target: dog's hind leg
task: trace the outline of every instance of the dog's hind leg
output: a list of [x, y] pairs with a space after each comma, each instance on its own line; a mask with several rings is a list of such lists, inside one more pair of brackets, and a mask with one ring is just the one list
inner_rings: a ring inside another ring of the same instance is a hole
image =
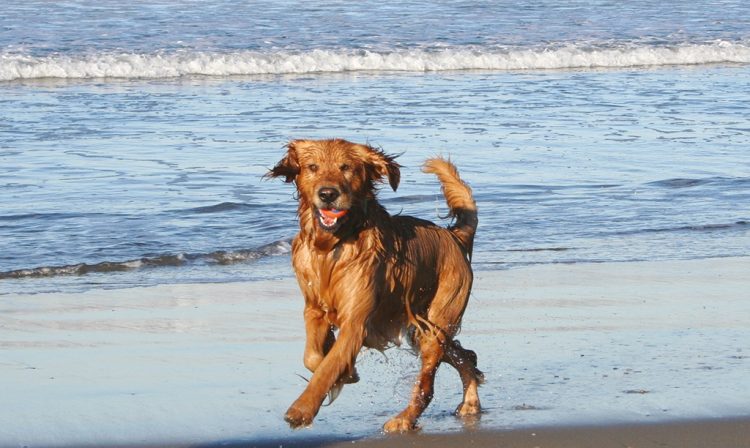
[[446, 345], [445, 354], [442, 360], [454, 367], [459, 373], [463, 386], [463, 401], [457, 408], [455, 412], [457, 416], [461, 417], [476, 416], [480, 414], [481, 408], [478, 393], [478, 385], [484, 382], [484, 375], [477, 367], [477, 357], [474, 351], [463, 348], [458, 340], [449, 340]]
[[481, 412], [481, 408], [478, 393], [478, 387], [484, 380], [484, 375], [477, 367], [477, 357], [475, 352], [463, 348], [459, 342], [453, 338], [459, 330], [462, 317], [468, 300], [472, 282], [470, 272], [467, 276], [461, 277], [470, 281], [456, 282], [444, 282], [440, 284], [446, 287], [439, 290], [429, 308], [428, 313], [428, 320], [443, 338], [444, 353], [441, 361], [448, 363], [458, 371], [463, 385], [463, 400], [454, 413], [461, 417], [479, 416]]
[[407, 432], [415, 429], [417, 420], [429, 404], [433, 396], [435, 374], [445, 354], [443, 344], [444, 338], [442, 334], [425, 332], [418, 337], [418, 341], [422, 364], [421, 369], [414, 387], [411, 400], [405, 409], [401, 413], [387, 421], [382, 429], [386, 432]]

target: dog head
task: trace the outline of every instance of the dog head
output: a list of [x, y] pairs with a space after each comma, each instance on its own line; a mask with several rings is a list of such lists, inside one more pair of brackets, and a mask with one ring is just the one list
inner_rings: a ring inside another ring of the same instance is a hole
[[367, 202], [375, 199], [376, 184], [387, 178], [391, 187], [396, 190], [400, 180], [400, 165], [395, 162], [395, 157], [367, 145], [356, 144], [342, 139], [330, 140], [294, 140], [287, 145], [287, 153], [265, 176], [270, 177], [282, 177], [287, 182], [294, 182], [298, 191], [300, 202], [300, 218], [309, 211], [315, 227], [325, 231], [334, 233], [348, 223], [352, 223], [355, 216], [366, 214]]

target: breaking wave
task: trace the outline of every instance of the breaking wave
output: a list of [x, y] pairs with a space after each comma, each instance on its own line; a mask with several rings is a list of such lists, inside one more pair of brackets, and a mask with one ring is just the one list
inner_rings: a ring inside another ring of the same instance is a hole
[[68, 79], [111, 78], [169, 78], [193, 76], [270, 75], [281, 74], [336, 73], [367, 71], [377, 72], [398, 71], [413, 72], [467, 70], [498, 70], [502, 71], [523, 70], [597, 68], [621, 68], [642, 66], [691, 65], [722, 63], [750, 64], [750, 42], [715, 41], [710, 43], [667, 46], [628, 44], [611, 47], [573, 44], [535, 48], [499, 48], [471, 47], [377, 51], [344, 49], [340, 50], [313, 50], [305, 52], [282, 51], [278, 52], [244, 51], [229, 53], [198, 52], [194, 51], [146, 54], [109, 52], [75, 56], [59, 54], [40, 56], [8, 53], [0, 54], [0, 81], [49, 78]]
[[107, 261], [95, 263], [82, 263], [59, 266], [48, 266], [0, 272], [0, 280], [13, 279], [51, 277], [77, 275], [84, 275], [94, 273], [105, 273], [127, 271], [146, 268], [171, 267], [193, 264], [214, 264], [225, 265], [249, 261], [271, 256], [285, 254], [291, 252], [291, 240], [282, 240], [254, 249], [227, 251], [217, 251], [200, 254], [165, 254], [124, 261]]
[[747, 231], [750, 225], [750, 221], [744, 220], [739, 220], [734, 222], [722, 223], [692, 224], [688, 224], [680, 226], [653, 228], [649, 228], [612, 232], [610, 234], [619, 236], [643, 234], [686, 232], [710, 232], [733, 231]]

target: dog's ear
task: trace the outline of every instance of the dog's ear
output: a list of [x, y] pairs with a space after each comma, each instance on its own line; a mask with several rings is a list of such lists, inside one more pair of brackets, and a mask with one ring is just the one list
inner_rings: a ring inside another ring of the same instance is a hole
[[295, 144], [295, 142], [290, 142], [287, 146], [287, 153], [277, 164], [264, 175], [265, 178], [270, 178], [285, 177], [284, 181], [288, 183], [293, 182], [300, 171]]
[[400, 182], [400, 165], [395, 160], [397, 156], [394, 156], [386, 154], [382, 151], [368, 146], [368, 163], [372, 168], [375, 175], [373, 180], [379, 180], [387, 176], [389, 184], [394, 191], [396, 191]]

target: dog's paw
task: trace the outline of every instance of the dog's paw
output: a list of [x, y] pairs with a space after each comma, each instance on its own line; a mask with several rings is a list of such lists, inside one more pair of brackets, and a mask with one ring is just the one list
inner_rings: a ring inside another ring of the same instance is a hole
[[384, 433], [404, 433], [413, 431], [418, 430], [418, 428], [415, 421], [402, 416], [397, 416], [392, 418], [384, 424], [383, 429]]
[[360, 378], [356, 369], [354, 367], [353, 371], [339, 380], [344, 382], [342, 383], [349, 384], [353, 384], [359, 382]]
[[288, 409], [284, 417], [285, 421], [289, 423], [290, 427], [294, 429], [309, 426], [311, 425], [313, 420], [314, 416], [311, 412], [298, 408], [295, 403]]
[[465, 401], [460, 404], [455, 411], [455, 415], [459, 417], [473, 417], [481, 415], [481, 409], [480, 405], [478, 401], [473, 402]]

